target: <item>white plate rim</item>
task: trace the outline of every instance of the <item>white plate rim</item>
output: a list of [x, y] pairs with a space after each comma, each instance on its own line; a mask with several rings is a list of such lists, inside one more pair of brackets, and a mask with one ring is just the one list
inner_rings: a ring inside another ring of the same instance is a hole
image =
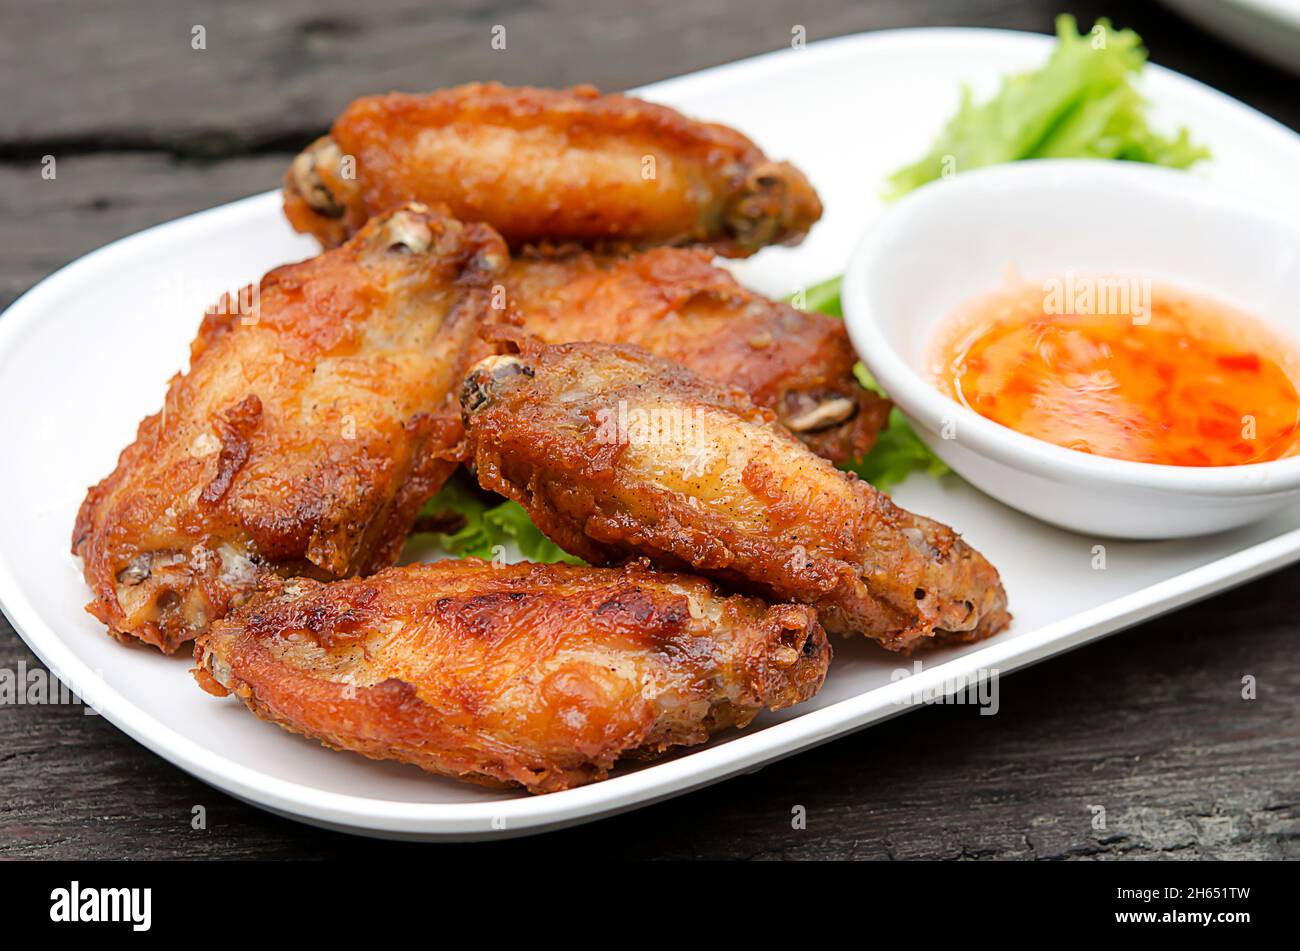
[[[210, 785], [276, 813], [312, 823], [371, 835], [433, 839], [505, 837], [575, 824], [645, 805], [730, 777], [913, 708], [907, 698], [985, 669], [1007, 673], [1242, 583], [1300, 559], [1300, 529], [1295, 529], [1015, 639], [989, 641], [981, 649], [956, 657], [909, 678], [716, 745], [596, 784], [547, 795], [477, 803], [411, 803], [332, 793], [266, 775], [188, 739], [135, 706], [93, 672], [39, 615], [17, 583], [6, 552], [0, 550], [0, 608], [35, 654], [64, 682], [76, 685], [91, 706], [142, 745]], [[59, 269], [16, 300], [0, 318], [0, 367], [10, 356], [16, 340], [42, 310], [42, 301], [71, 281], [84, 279], [123, 255], [133, 255], [168, 241], [170, 229], [237, 216], [259, 217], [265, 204], [279, 202], [278, 192], [267, 192], [161, 224], [115, 241]], [[994, 29], [920, 28], [857, 34], [809, 44], [832, 55], [897, 44], [986, 41], [1050, 49], [1051, 37]], [[1262, 133], [1269, 124], [1300, 153], [1300, 139], [1279, 122], [1202, 83], [1154, 65], [1148, 67], [1147, 82], [1194, 86], [1214, 107], [1251, 113]], [[651, 97], [677, 86], [769, 68], [775, 60], [805, 51], [779, 50], [634, 90]]]
[[[1220, 0], [1225, 6], [1236, 7], [1239, 11], [1255, 15], [1266, 21], [1272, 21], [1274, 25], [1300, 30], [1300, 5], [1293, 0]], [[1180, 0], [1174, 0], [1175, 5], [1181, 9], [1185, 6]]]
[[1229, 0], [1229, 2], [1290, 27], [1300, 29], [1300, 5], [1293, 0]]

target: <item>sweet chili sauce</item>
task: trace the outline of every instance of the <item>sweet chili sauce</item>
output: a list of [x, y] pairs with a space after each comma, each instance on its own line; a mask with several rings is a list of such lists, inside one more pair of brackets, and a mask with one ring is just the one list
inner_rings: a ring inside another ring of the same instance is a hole
[[[1022, 283], [974, 300], [951, 317], [932, 349], [931, 372], [940, 389], [980, 415], [1025, 434], [1078, 451], [1127, 460], [1181, 466], [1223, 466], [1268, 461], [1296, 453], [1300, 423], [1300, 359], [1293, 348], [1254, 319], [1219, 302], [1148, 281], [1073, 278]], [[1095, 282], [1092, 295], [1087, 292], [1087, 279]]]

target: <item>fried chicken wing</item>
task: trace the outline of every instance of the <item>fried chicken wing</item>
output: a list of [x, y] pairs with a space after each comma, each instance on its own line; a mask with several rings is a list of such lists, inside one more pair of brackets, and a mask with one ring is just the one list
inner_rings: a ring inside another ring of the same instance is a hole
[[460, 219], [490, 223], [514, 246], [534, 242], [574, 242], [622, 247], [706, 243], [725, 256], [744, 257], [771, 243], [797, 243], [821, 216], [821, 204], [807, 179], [792, 165], [770, 161], [748, 138], [725, 126], [690, 120], [670, 108], [619, 95], [601, 95], [589, 85], [563, 90], [512, 88], [488, 82], [419, 95], [394, 93], [357, 99], [335, 122], [330, 135], [317, 141], [295, 159], [285, 178], [285, 213], [296, 229], [316, 235], [326, 247], [340, 243], [370, 216], [406, 200], [446, 203]]
[[550, 344], [587, 341], [636, 344], [660, 356], [679, 362], [702, 376], [741, 387], [757, 405], [772, 409], [780, 420], [817, 453], [839, 463], [868, 452], [888, 418], [889, 403], [858, 384], [852, 371], [857, 359], [840, 319], [798, 310], [745, 289], [728, 272], [712, 265], [710, 254], [702, 250], [659, 248], [624, 257], [581, 253], [560, 258], [516, 256], [506, 278], [511, 300], [527, 333]]
[[95, 598], [87, 608], [121, 640], [136, 638], [170, 653], [249, 594], [266, 572], [331, 578], [372, 571], [394, 562], [419, 508], [457, 465], [448, 454], [463, 434], [455, 396], [509, 251], [486, 225], [465, 225], [441, 212], [414, 205], [375, 220], [344, 246], [316, 258], [273, 270], [258, 284], [207, 313], [191, 348], [191, 368], [171, 381], [161, 413], [145, 419], [111, 475], [89, 490], [77, 517], [72, 546]]
[[211, 693], [233, 692], [257, 715], [337, 749], [410, 763], [431, 772], [491, 785], [517, 784], [537, 794], [602, 780], [620, 757], [653, 755], [675, 746], [697, 745], [725, 726], [746, 726], [762, 708], [779, 709], [812, 697], [823, 682], [832, 652], [811, 608], [796, 605], [769, 606], [752, 597], [721, 595], [710, 583], [690, 576], [658, 573], [636, 564], [614, 569], [535, 564], [501, 565], [472, 559], [387, 569], [371, 577], [323, 584], [303, 579], [274, 583], [196, 642], [196, 679]]
[[816, 456], [737, 389], [700, 378], [684, 368], [632, 346], [570, 344], [487, 358], [470, 371], [462, 398], [474, 468], [481, 485], [521, 502], [539, 528], [565, 549], [599, 565], [641, 554], [668, 568], [685, 568], [772, 599], [814, 605], [827, 631], [865, 634], [893, 651], [946, 640], [975, 640], [995, 633], [1010, 621], [997, 571], [948, 527], [904, 511], [865, 483]]

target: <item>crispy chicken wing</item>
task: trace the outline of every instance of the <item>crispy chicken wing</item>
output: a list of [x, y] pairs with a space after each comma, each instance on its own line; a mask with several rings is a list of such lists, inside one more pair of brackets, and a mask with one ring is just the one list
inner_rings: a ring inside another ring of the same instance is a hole
[[463, 433], [454, 397], [508, 253], [503, 241], [486, 225], [469, 225], [414, 204], [373, 221], [348, 244], [316, 258], [273, 270], [258, 284], [207, 313], [191, 349], [190, 370], [171, 381], [162, 412], [145, 419], [111, 475], [89, 490], [76, 521], [72, 544], [95, 598], [87, 608], [121, 639], [137, 638], [170, 653], [249, 594], [265, 572], [332, 578], [371, 571], [394, 562], [419, 508], [457, 464], [448, 455]]
[[480, 484], [521, 502], [540, 529], [567, 550], [597, 564], [642, 554], [669, 568], [684, 567], [770, 598], [814, 604], [827, 631], [866, 634], [894, 651], [940, 640], [975, 640], [999, 631], [1010, 620], [996, 569], [947, 527], [906, 512], [866, 484], [812, 453], [739, 390], [697, 377], [686, 369], [631, 346], [570, 344], [487, 358], [470, 372], [462, 398], [473, 461]]
[[824, 679], [832, 652], [811, 608], [794, 605], [769, 606], [752, 597], [722, 595], [701, 578], [653, 572], [637, 564], [613, 569], [534, 564], [502, 565], [471, 559], [388, 569], [368, 578], [325, 583], [296, 579], [272, 584], [196, 642], [196, 679], [211, 693], [233, 692], [259, 716], [335, 748], [414, 764], [428, 771], [492, 785], [519, 784], [531, 792], [551, 792], [602, 779], [619, 758], [700, 743], [725, 726], [746, 726], [763, 707], [778, 709], [813, 697]]
[[702, 376], [738, 386], [757, 404], [774, 410], [779, 420], [815, 451], [837, 463], [854, 458], [870, 449], [888, 417], [889, 403], [859, 385], [852, 371], [857, 359], [840, 319], [799, 310], [744, 289], [727, 271], [712, 266], [710, 254], [700, 250], [659, 248], [625, 257], [581, 253], [564, 257], [516, 257], [506, 279], [511, 301], [529, 334], [551, 344], [586, 341], [636, 344], [660, 356], [677, 361]]
[[394, 93], [357, 99], [335, 122], [330, 133], [296, 157], [285, 178], [285, 212], [296, 229], [316, 235], [326, 247], [338, 244], [374, 214], [406, 200], [446, 203], [459, 218], [491, 224], [512, 244], [559, 242], [636, 246], [707, 243], [726, 256], [744, 257], [771, 243], [797, 243], [821, 214], [821, 204], [807, 179], [790, 164], [771, 162], [746, 136], [724, 126], [690, 120], [670, 108], [619, 95], [603, 95], [587, 85], [567, 90], [512, 88], [488, 82], [419, 95]]

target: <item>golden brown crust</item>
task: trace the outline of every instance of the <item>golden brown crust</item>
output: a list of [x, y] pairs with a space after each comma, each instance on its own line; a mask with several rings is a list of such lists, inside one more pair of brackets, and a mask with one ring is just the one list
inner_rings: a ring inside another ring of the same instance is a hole
[[419, 508], [457, 465], [451, 451], [464, 434], [453, 399], [488, 308], [489, 289], [506, 265], [506, 246], [487, 226], [464, 224], [418, 205], [377, 219], [345, 246], [313, 259], [271, 271], [252, 292], [233, 295], [205, 316], [191, 350], [191, 369], [171, 381], [162, 412], [145, 419], [111, 475], [89, 491], [77, 517], [73, 545], [95, 598], [87, 608], [122, 640], [138, 639], [171, 653], [249, 594], [264, 573], [328, 578], [368, 572], [394, 562]]
[[780, 420], [815, 452], [837, 463], [856, 458], [869, 450], [888, 419], [889, 403], [858, 384], [852, 371], [857, 360], [841, 320], [821, 314], [807, 313], [745, 289], [727, 271], [713, 266], [711, 255], [703, 250], [659, 248], [627, 256], [604, 256], [579, 252], [559, 257], [516, 256], [506, 277], [511, 301], [526, 332], [548, 344], [588, 341], [635, 344], [704, 376], [741, 387], [756, 404], [773, 410]]
[[208, 692], [233, 692], [259, 716], [333, 747], [480, 783], [520, 785], [532, 792], [550, 792], [602, 779], [621, 757], [654, 755], [672, 747], [697, 744], [724, 726], [745, 726], [764, 707], [776, 709], [808, 699], [820, 689], [831, 650], [811, 608], [792, 605], [769, 606], [754, 598], [723, 595], [702, 579], [654, 572], [638, 564], [616, 569], [526, 564], [507, 566], [470, 559], [388, 569], [368, 578], [323, 584], [304, 580], [274, 583], [196, 642], [196, 679]]
[[521, 502], [539, 528], [565, 549], [593, 563], [612, 563], [632, 555], [645, 555], [664, 567], [689, 569], [772, 599], [814, 604], [827, 631], [866, 634], [893, 651], [942, 640], [973, 640], [996, 633], [1010, 620], [997, 571], [949, 528], [902, 510], [868, 485], [810, 452], [740, 390], [706, 380], [634, 346], [572, 345], [527, 348], [521, 355], [489, 358], [471, 370], [462, 399], [474, 467], [481, 485]]
[[590, 86], [553, 90], [485, 83], [462, 86], [420, 95], [397, 93], [359, 98], [337, 119], [329, 136], [317, 141], [295, 160], [285, 177], [285, 213], [296, 229], [316, 235], [327, 248], [342, 241], [372, 215], [407, 200], [445, 203], [460, 219], [490, 223], [514, 246], [543, 241], [576, 242], [592, 246], [629, 247], [706, 243], [725, 256], [744, 257], [769, 244], [798, 242], [821, 214], [821, 205], [806, 178], [790, 164], [771, 162], [746, 136], [724, 126], [692, 120], [669, 108], [621, 95], [601, 95]]

